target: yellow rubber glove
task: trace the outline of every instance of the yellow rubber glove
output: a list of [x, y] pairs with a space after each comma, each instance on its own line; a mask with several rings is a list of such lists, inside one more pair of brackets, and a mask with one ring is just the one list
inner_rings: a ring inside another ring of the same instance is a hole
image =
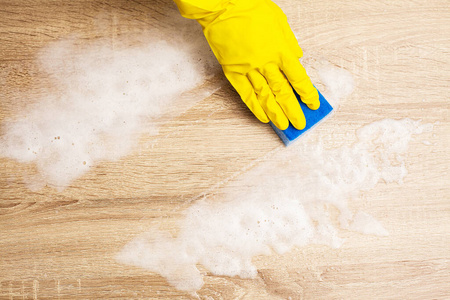
[[244, 102], [258, 119], [265, 123], [272, 121], [279, 129], [283, 130], [287, 128], [290, 120], [294, 127], [298, 129], [304, 129], [306, 122], [303, 113], [290, 85], [295, 89], [300, 96], [302, 101], [312, 109], [318, 109], [320, 105], [318, 93], [314, 87], [299, 60], [302, 55], [302, 51], [294, 35], [287, 22], [287, 18], [280, 8], [270, 0], [174, 0], [183, 16], [188, 18], [195, 19], [201, 24], [205, 35], [227, 78], [240, 95]]

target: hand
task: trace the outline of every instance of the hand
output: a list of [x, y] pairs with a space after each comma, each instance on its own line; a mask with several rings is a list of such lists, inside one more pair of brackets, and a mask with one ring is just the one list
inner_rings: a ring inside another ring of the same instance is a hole
[[[306, 122], [302, 110], [293, 92], [292, 87], [297, 91], [303, 101], [311, 109], [318, 109], [320, 105], [318, 93], [314, 87], [299, 60], [302, 55], [302, 51], [287, 22], [286, 16], [276, 4], [269, 0], [235, 0], [221, 1], [214, 5], [210, 3], [203, 6], [215, 7], [215, 11], [204, 13], [197, 20], [202, 25], [204, 33], [227, 78], [240, 95], [243, 101], [260, 121], [266, 123], [271, 121], [281, 130], [287, 129], [290, 120], [294, 127], [298, 129], [304, 129]], [[175, 0], [177, 1], [197, 3], [208, 2], [203, 0]]]

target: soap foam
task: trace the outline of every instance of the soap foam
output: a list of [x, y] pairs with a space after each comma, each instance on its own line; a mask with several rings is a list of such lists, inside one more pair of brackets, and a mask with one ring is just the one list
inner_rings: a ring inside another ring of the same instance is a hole
[[389, 234], [388, 232], [379, 221], [369, 214], [362, 211], [358, 211], [353, 217], [353, 220], [348, 229], [365, 234], [375, 235], [382, 236], [388, 236]]
[[[50, 78], [52, 86], [42, 87], [42, 98], [29, 100], [34, 103], [28, 106], [25, 112], [19, 112], [15, 119], [3, 121], [0, 142], [0, 155], [26, 163], [36, 163], [40, 179], [33, 179], [29, 186], [39, 187], [36, 181], [63, 189], [72, 181], [86, 172], [99, 161], [115, 160], [129, 153], [135, 145], [140, 134], [156, 135], [162, 118], [166, 119], [174, 116], [174, 107], [180, 106], [177, 100], [182, 93], [198, 86], [212, 73], [211, 67], [216, 62], [203, 39], [191, 39], [187, 42], [180, 39], [170, 42], [144, 35], [135, 40], [150, 42], [138, 43], [118, 38], [113, 46], [110, 42], [97, 41], [86, 44], [74, 38], [57, 42], [42, 50], [38, 63], [46, 76]], [[183, 99], [183, 109], [201, 99], [191, 98], [190, 103]]]
[[340, 100], [346, 97], [351, 94], [353, 90], [355, 85], [353, 77], [350, 72], [349, 72], [343, 68], [333, 66], [330, 62], [324, 61], [317, 66], [317, 72], [321, 81], [326, 87], [326, 91], [324, 91], [324, 95], [328, 102], [332, 105], [334, 109], [338, 109]]
[[[340, 247], [344, 240], [338, 235], [341, 229], [382, 236], [389, 233], [375, 218], [364, 212], [352, 213], [346, 201], [359, 198], [362, 192], [372, 190], [381, 181], [401, 183], [406, 175], [405, 161], [408, 145], [414, 135], [419, 134], [431, 127], [409, 119], [398, 120], [386, 119], [364, 126], [356, 132], [357, 139], [353, 144], [334, 149], [325, 149], [321, 143], [301, 143], [277, 153], [269, 160], [262, 163], [228, 184], [216, 196], [198, 201], [185, 211], [185, 216], [180, 222], [180, 231], [175, 237], [155, 227], [144, 235], [138, 237], [123, 248], [117, 257], [120, 262], [142, 267], [162, 275], [178, 289], [194, 292], [203, 285], [202, 275], [195, 265], [201, 264], [214, 275], [239, 276], [243, 278], [254, 278], [258, 272], [251, 259], [258, 255], [268, 255], [273, 251], [281, 254], [294, 248], [310, 244], [323, 244], [333, 247]], [[338, 221], [332, 218], [330, 207], [336, 207], [339, 212]]]

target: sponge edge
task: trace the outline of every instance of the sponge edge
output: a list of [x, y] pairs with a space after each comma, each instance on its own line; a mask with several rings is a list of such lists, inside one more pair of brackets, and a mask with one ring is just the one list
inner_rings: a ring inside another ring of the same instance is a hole
[[297, 129], [290, 123], [286, 130], [279, 130], [271, 121], [270, 123], [272, 127], [277, 134], [286, 146], [288, 146], [292, 143], [298, 138], [317, 124], [332, 112], [333, 108], [318, 90], [319, 95], [320, 107], [316, 110], [312, 110], [307, 107], [307, 105], [302, 102], [299, 95], [294, 91], [295, 94], [300, 104], [306, 120], [306, 126], [304, 129], [300, 130]]

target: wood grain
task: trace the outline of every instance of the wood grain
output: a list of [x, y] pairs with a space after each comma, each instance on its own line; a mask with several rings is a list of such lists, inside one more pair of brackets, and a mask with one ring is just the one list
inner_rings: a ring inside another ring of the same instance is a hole
[[[354, 209], [363, 209], [381, 221], [392, 235], [386, 238], [349, 234], [342, 248], [336, 250], [320, 246], [309, 246], [286, 254], [255, 258], [260, 275], [254, 280], [205, 275], [205, 285], [197, 294], [202, 299], [450, 299], [450, 294], [450, 214], [449, 93], [450, 5], [444, 0], [352, 1], [307, 1], [279, 0], [305, 53], [304, 63], [311, 66], [323, 58], [352, 72], [356, 82], [355, 92], [343, 102], [334, 118], [316, 129], [319, 135], [330, 135], [331, 146], [336, 146], [356, 129], [370, 122], [385, 118], [412, 118], [435, 124], [433, 134], [427, 137], [431, 145], [416, 141], [411, 145], [408, 161], [409, 174], [403, 185], [381, 185], [364, 195], [364, 201], [352, 203]], [[230, 179], [254, 165], [275, 149], [282, 149], [282, 145], [270, 128], [257, 122], [243, 105], [227, 83], [222, 83], [219, 90], [162, 127], [153, 148], [145, 147], [118, 161], [101, 163], [61, 192], [48, 187], [35, 192], [28, 189], [23, 179], [36, 171], [34, 167], [0, 157], [0, 299], [169, 299], [192, 299], [191, 295], [176, 290], [157, 274], [119, 264], [113, 259], [118, 250], [135, 236], [159, 221], [172, 231], [182, 211], [202, 195], [213, 193]], [[129, 1], [123, 0], [99, 1], [0, 0], [0, 80], [1, 88], [0, 119], [11, 118], [40, 95], [48, 80], [40, 75], [35, 63], [37, 53], [48, 43], [75, 35], [86, 43], [102, 38], [113, 42], [122, 36], [133, 36], [153, 29], [167, 37], [178, 35], [179, 14], [170, 0]], [[143, 136], [144, 145], [154, 138]], [[319, 82], [313, 70], [311, 76], [314, 82]]]

